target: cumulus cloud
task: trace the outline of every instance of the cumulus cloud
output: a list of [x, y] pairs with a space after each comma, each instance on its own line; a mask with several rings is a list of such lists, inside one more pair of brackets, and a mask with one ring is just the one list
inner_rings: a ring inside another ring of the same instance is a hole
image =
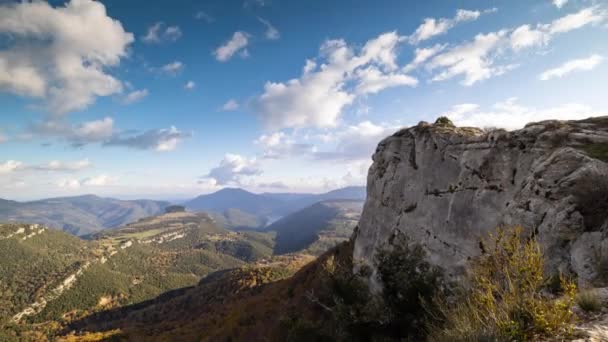
[[302, 156], [309, 155], [315, 151], [314, 145], [310, 144], [297, 142], [292, 138], [283, 132], [277, 132], [270, 134], [264, 134], [254, 141], [255, 144], [261, 147], [264, 151], [263, 157], [270, 159], [280, 159], [292, 156]]
[[149, 91], [146, 89], [142, 89], [140, 90], [136, 90], [129, 93], [123, 98], [122, 102], [125, 104], [132, 104], [140, 101], [144, 98], [149, 95]]
[[258, 162], [255, 158], [248, 158], [235, 154], [226, 154], [218, 166], [210, 170], [208, 174], [203, 177], [203, 179], [209, 179], [214, 180], [217, 185], [240, 184], [244, 177], [255, 176], [262, 174], [262, 170]]
[[171, 127], [166, 129], [153, 129], [143, 132], [131, 131], [117, 131], [114, 127], [114, 122], [112, 118], [107, 117], [103, 119], [85, 122], [77, 125], [71, 125], [62, 120], [49, 120], [40, 122], [32, 125], [27, 133], [35, 137], [54, 137], [65, 140], [73, 147], [80, 147], [94, 143], [99, 143], [103, 146], [119, 146], [136, 149], [145, 150], [168, 151], [174, 150], [181, 141], [187, 138], [191, 137], [192, 133], [182, 132], [175, 127]]
[[415, 69], [446, 48], [447, 44], [437, 44], [427, 48], [416, 48], [414, 52], [414, 59], [402, 69], [406, 73]]
[[81, 184], [85, 186], [105, 186], [110, 185], [114, 183], [116, 179], [113, 177], [106, 175], [99, 175], [92, 177], [86, 178], [81, 181]]
[[142, 41], [146, 43], [152, 44], [156, 44], [168, 41], [175, 41], [179, 39], [182, 35], [181, 29], [177, 26], [167, 26], [162, 22], [157, 22], [149, 27], [147, 33], [142, 37]]
[[171, 127], [167, 129], [161, 129], [149, 130], [141, 133], [131, 134], [129, 132], [116, 134], [104, 142], [104, 146], [121, 146], [129, 148], [144, 150], [155, 150], [160, 152], [171, 151], [175, 149], [180, 142], [184, 139], [191, 137], [192, 133], [181, 132], [175, 127]]
[[266, 27], [265, 36], [267, 39], [272, 40], [276, 40], [280, 38], [280, 34], [278, 30], [267, 20], [264, 19], [258, 16], [258, 20]]
[[553, 5], [559, 9], [560, 9], [569, 1], [567, 0], [552, 0]]
[[515, 52], [525, 48], [544, 46], [557, 34], [563, 33], [589, 25], [596, 24], [606, 19], [606, 13], [600, 11], [598, 7], [590, 7], [573, 14], [566, 15], [548, 24], [540, 24], [535, 27], [528, 25], [523, 25], [512, 30], [505, 29], [485, 34], [479, 34], [471, 41], [449, 48], [430, 59], [426, 66], [430, 71], [436, 71], [432, 81], [443, 81], [459, 76], [463, 76], [462, 85], [470, 86], [476, 83], [504, 73], [517, 67], [517, 64], [500, 64], [501, 59], [510, 51]]
[[31, 168], [40, 171], [67, 172], [73, 172], [82, 170], [88, 168], [92, 167], [92, 164], [89, 159], [80, 160], [71, 162], [63, 162], [58, 160], [54, 160], [49, 162], [45, 164], [37, 165]]
[[395, 32], [388, 32], [368, 41], [363, 47], [357, 50], [340, 39], [327, 41], [321, 46], [318, 60], [306, 60], [301, 77], [283, 82], [267, 82], [264, 87], [264, 92], [252, 102], [252, 107], [263, 121], [268, 129], [275, 130], [294, 127], [332, 127], [336, 126], [344, 108], [352, 104], [357, 97], [375, 93], [390, 87], [407, 85], [414, 86], [418, 81], [399, 70], [396, 60], [397, 56], [396, 47], [405, 40]]
[[101, 187], [111, 185], [116, 182], [117, 178], [106, 175], [100, 175], [96, 176], [80, 179], [71, 178], [59, 180], [56, 184], [59, 188], [73, 189], [77, 189], [83, 187]]
[[510, 98], [505, 101], [494, 104], [490, 110], [482, 110], [477, 104], [464, 104], [456, 105], [450, 110], [440, 115], [449, 117], [457, 126], [490, 127], [504, 128], [509, 130], [518, 129], [524, 127], [527, 123], [552, 119], [559, 120], [572, 120], [583, 119], [595, 116], [602, 115], [590, 107], [585, 105], [574, 103], [569, 103], [554, 107], [546, 108], [539, 108], [529, 107], [518, 104], [517, 98]]
[[459, 9], [454, 17], [449, 19], [445, 18], [436, 19], [434, 18], [426, 18], [413, 34], [408, 37], [409, 42], [412, 44], [417, 44], [421, 42], [432, 38], [436, 36], [444, 34], [449, 30], [459, 23], [464, 22], [477, 20], [482, 13], [483, 12]]
[[188, 90], [192, 90], [196, 87], [196, 83], [193, 81], [189, 81], [184, 85], [184, 89]]
[[0, 163], [0, 174], [6, 174], [11, 173], [15, 171], [23, 166], [23, 163], [19, 161], [12, 160], [8, 160], [3, 163]]
[[232, 38], [227, 41], [222, 45], [215, 50], [214, 54], [217, 60], [221, 62], [225, 62], [231, 59], [233, 55], [241, 51], [241, 55], [244, 57], [248, 57], [248, 52], [246, 48], [249, 42], [249, 34], [242, 31], [238, 31], [233, 34]]
[[60, 188], [76, 189], [80, 187], [81, 186], [81, 182], [77, 179], [61, 179], [63, 180], [59, 180], [56, 185]]
[[510, 40], [511, 47], [516, 51], [524, 48], [538, 46], [544, 46], [557, 34], [568, 32], [589, 25], [594, 25], [606, 20], [607, 16], [605, 12], [601, 11], [599, 7], [595, 6], [593, 7], [585, 8], [577, 12], [559, 18], [548, 24], [539, 24], [534, 28], [529, 25], [523, 25], [517, 28], [511, 33]]
[[580, 71], [588, 71], [593, 69], [597, 66], [602, 62], [604, 58], [600, 55], [594, 54], [587, 58], [577, 59], [571, 60], [566, 62], [560, 66], [556, 68], [550, 69], [544, 72], [539, 75], [539, 79], [544, 81], [549, 80], [553, 78], [560, 78], [564, 76], [573, 72]]
[[84, 122], [77, 125], [73, 125], [69, 124], [62, 119], [57, 120], [53, 119], [47, 120], [34, 124], [29, 128], [28, 133], [34, 136], [49, 137], [56, 137], [67, 140], [73, 147], [79, 147], [96, 142], [101, 142], [111, 137], [114, 133], [114, 120], [108, 116], [102, 119]]
[[127, 47], [134, 41], [132, 33], [126, 33], [120, 22], [109, 17], [104, 6], [101, 2], [89, 0], [71, 0], [61, 7], [53, 7], [46, 2], [29, 2], [7, 3], [0, 5], [0, 34], [9, 35], [14, 39], [11, 44], [0, 51], [0, 91], [6, 91], [22, 96], [31, 97], [44, 101], [48, 109], [57, 114], [83, 109], [93, 103], [98, 96], [106, 96], [121, 92], [123, 88], [122, 82], [107, 73], [105, 69], [118, 65], [121, 59], [127, 55]]
[[369, 160], [375, 150], [378, 143], [384, 138], [395, 132], [399, 127], [392, 125], [375, 124], [369, 121], [364, 121], [354, 125], [350, 125], [345, 128], [333, 133], [331, 139], [336, 142], [335, 148], [332, 150], [315, 151], [313, 155], [314, 159], [329, 160], [351, 161], [364, 160]]
[[434, 57], [427, 66], [431, 70], [439, 69], [441, 71], [433, 77], [433, 81], [441, 81], [453, 78], [458, 75], [464, 75], [463, 85], [469, 86], [475, 83], [503, 73], [514, 66], [494, 66], [493, 54], [504, 40], [507, 35], [507, 30], [502, 31], [485, 34], [478, 34], [473, 41], [451, 48], [450, 50]]
[[221, 110], [224, 111], [234, 111], [238, 109], [239, 107], [239, 103], [234, 99], [229, 99], [227, 102], [222, 105]]
[[180, 73], [184, 68], [185, 67], [183, 63], [179, 61], [176, 61], [163, 65], [160, 69], [161, 72], [168, 75], [173, 76], [174, 76]]

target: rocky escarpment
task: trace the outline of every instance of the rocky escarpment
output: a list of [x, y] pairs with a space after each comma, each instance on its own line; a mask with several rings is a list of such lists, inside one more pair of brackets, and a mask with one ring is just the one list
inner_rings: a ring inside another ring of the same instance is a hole
[[396, 234], [403, 233], [426, 247], [432, 261], [444, 267], [449, 275], [456, 276], [463, 274], [468, 260], [480, 253], [479, 239], [499, 226], [520, 225], [537, 236], [545, 250], [548, 271], [574, 273], [583, 285], [608, 285], [608, 271], [608, 116], [578, 121], [547, 121], [529, 124], [523, 129], [509, 132], [502, 130], [485, 131], [480, 129], [455, 127], [446, 119], [433, 124], [422, 122], [416, 126], [401, 130], [379, 143], [368, 176], [367, 199], [355, 239], [354, 259], [373, 267], [374, 256], [380, 246], [390, 245]]

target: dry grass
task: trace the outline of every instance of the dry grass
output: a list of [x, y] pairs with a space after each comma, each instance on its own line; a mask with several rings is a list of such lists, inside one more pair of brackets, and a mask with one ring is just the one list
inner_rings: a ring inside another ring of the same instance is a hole
[[571, 309], [576, 295], [576, 288], [574, 284], [561, 276], [562, 297], [555, 299], [542, 294], [543, 285], [546, 281], [543, 272], [544, 267], [543, 256], [539, 245], [534, 238], [523, 239], [521, 227], [507, 230], [502, 228], [481, 243], [485, 252], [472, 266], [472, 272], [469, 289], [459, 296], [455, 303], [448, 303], [444, 300], [439, 300], [440, 317], [445, 325], [432, 327], [432, 339], [438, 341], [519, 341], [534, 340], [541, 336], [555, 336], [569, 334], [572, 328], [573, 313]]
[[587, 290], [579, 293], [576, 298], [576, 302], [579, 307], [586, 312], [597, 312], [601, 310], [602, 304], [601, 300], [597, 294], [594, 290]]

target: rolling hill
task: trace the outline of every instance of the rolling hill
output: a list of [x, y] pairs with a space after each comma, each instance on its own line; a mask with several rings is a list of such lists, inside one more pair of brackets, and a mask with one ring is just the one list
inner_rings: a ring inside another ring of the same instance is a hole
[[282, 254], [298, 252], [304, 252], [316, 255], [321, 254], [341, 242], [350, 238], [362, 212], [363, 201], [349, 200], [332, 200], [317, 203], [285, 217], [265, 228], [266, 231], [272, 231], [276, 233], [275, 254]]
[[[233, 232], [220, 227], [208, 214], [179, 212], [143, 219], [121, 228], [105, 231], [91, 236], [91, 240], [81, 240], [64, 232], [53, 230], [37, 224], [10, 224], [0, 225], [0, 257], [3, 261], [0, 271], [0, 331], [8, 332], [39, 325], [44, 322], [61, 322], [79, 318], [100, 310], [138, 303], [152, 298], [164, 292], [197, 284], [201, 277], [218, 270], [236, 268], [270, 257], [273, 249], [273, 234], [257, 232]], [[0, 334], [0, 340], [11, 340], [9, 335]]]
[[267, 224], [318, 202], [329, 200], [364, 200], [366, 195], [366, 187], [348, 187], [320, 194], [292, 193], [268, 193], [256, 194], [241, 189], [227, 188], [211, 194], [199, 196], [184, 203], [189, 210], [210, 212], [215, 217], [224, 222], [228, 228], [237, 228], [258, 229], [262, 228]]
[[231, 188], [225, 188], [214, 193], [206, 195], [202, 195], [184, 203], [188, 209], [196, 211], [204, 211], [223, 212], [229, 209], [237, 209], [247, 213], [251, 213], [260, 216], [272, 215], [281, 205], [283, 201], [266, 196], [252, 193], [241, 189]]
[[161, 214], [169, 203], [161, 201], [141, 200], [127, 201], [109, 198], [104, 198], [92, 195], [54, 198], [28, 202], [18, 202], [4, 200], [0, 201], [0, 222], [15, 222], [36, 223], [73, 234], [81, 236], [97, 232], [104, 229], [121, 226], [145, 217]]

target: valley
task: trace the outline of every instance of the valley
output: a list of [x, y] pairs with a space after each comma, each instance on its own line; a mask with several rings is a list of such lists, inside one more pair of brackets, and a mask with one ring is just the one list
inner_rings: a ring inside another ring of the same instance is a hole
[[[169, 206], [164, 214], [143, 218], [119, 228], [107, 229], [88, 235], [83, 239], [37, 224], [0, 224], [0, 251], [7, 265], [0, 267], [2, 274], [0, 285], [1, 302], [11, 304], [4, 307], [0, 317], [0, 324], [5, 328], [5, 339], [27, 327], [37, 327], [33, 336], [50, 333], [59, 327], [101, 311], [131, 306], [150, 301], [165, 292], [194, 286], [206, 276], [220, 270], [263, 270], [263, 279], [253, 280], [255, 286], [292, 274], [303, 265], [325, 250], [350, 238], [362, 208], [362, 200], [335, 200], [321, 202], [288, 215], [274, 225], [261, 229], [244, 228], [242, 222], [240, 209], [227, 208], [224, 213], [230, 213], [230, 221], [223, 215], [187, 211], [181, 206]], [[289, 252], [283, 249], [284, 244], [290, 246]], [[300, 222], [299, 227], [291, 226], [295, 222]], [[293, 235], [294, 229], [303, 231]]]

